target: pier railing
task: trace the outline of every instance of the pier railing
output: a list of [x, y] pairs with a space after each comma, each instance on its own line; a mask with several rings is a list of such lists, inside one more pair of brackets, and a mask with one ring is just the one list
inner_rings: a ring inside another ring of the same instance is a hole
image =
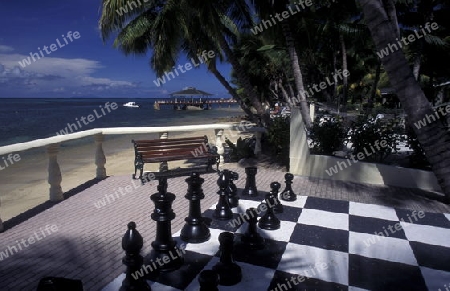
[[[250, 132], [255, 134], [256, 138], [255, 154], [258, 155], [261, 151], [261, 134], [266, 130], [249, 122], [242, 122], [239, 124], [217, 124], [176, 126], [162, 127], [129, 127], [107, 128], [98, 128], [64, 135], [60, 135], [48, 138], [35, 140], [28, 142], [9, 145], [0, 147], [0, 156], [7, 155], [24, 151], [35, 148], [45, 147], [47, 152], [48, 160], [48, 182], [50, 186], [49, 195], [49, 200], [56, 202], [64, 199], [63, 190], [61, 186], [62, 176], [58, 160], [58, 156], [59, 148], [62, 143], [92, 136], [94, 140], [96, 150], [93, 159], [96, 166], [96, 172], [94, 177], [99, 179], [106, 178], [107, 172], [105, 167], [106, 161], [106, 157], [103, 150], [103, 143], [106, 135], [153, 134], [158, 133], [160, 138], [164, 139], [168, 138], [170, 133], [179, 132], [192, 132], [204, 130], [214, 130], [215, 134], [215, 139], [214, 143], [220, 156], [220, 164], [224, 164], [224, 142], [223, 137], [225, 132]], [[0, 214], [0, 233], [4, 229]]]

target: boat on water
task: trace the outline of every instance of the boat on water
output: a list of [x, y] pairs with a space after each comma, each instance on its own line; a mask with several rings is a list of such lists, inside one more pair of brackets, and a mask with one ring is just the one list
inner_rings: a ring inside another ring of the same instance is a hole
[[128, 102], [122, 105], [125, 107], [138, 108], [140, 107], [138, 106], [140, 105], [136, 104], [136, 102]]

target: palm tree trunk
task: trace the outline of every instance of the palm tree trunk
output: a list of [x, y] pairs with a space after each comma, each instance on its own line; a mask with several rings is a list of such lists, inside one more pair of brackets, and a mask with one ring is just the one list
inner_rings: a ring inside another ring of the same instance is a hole
[[[398, 50], [381, 59], [382, 63], [388, 75], [391, 84], [396, 91], [398, 97], [411, 123], [419, 141], [423, 148], [434, 173], [446, 197], [446, 202], [450, 203], [450, 166], [450, 152], [448, 148], [450, 140], [450, 136], [442, 123], [437, 120], [433, 122], [429, 122], [424, 126], [416, 126], [418, 121], [428, 121], [433, 120], [429, 117], [435, 115], [434, 111], [413, 75], [405, 56], [402, 50]], [[397, 35], [395, 27], [398, 27], [398, 23], [388, 16], [395, 15], [395, 5], [389, 5], [385, 6], [378, 0], [360, 0], [366, 22], [378, 51], [387, 47], [389, 43], [395, 43]], [[393, 1], [387, 0], [389, 4]]]
[[238, 95], [236, 91], [223, 76], [217, 69], [216, 67], [210, 67], [208, 68], [210, 71], [227, 90], [232, 97], [236, 100], [244, 112], [248, 115], [251, 120], [255, 121], [254, 118], [253, 112], [246, 105], [241, 99], [239, 95]]
[[[342, 34], [339, 34], [339, 39], [341, 47], [342, 59], [342, 66], [343, 72], [346, 72], [348, 67], [347, 58], [347, 53], [344, 38]], [[346, 112], [347, 103], [348, 95], [348, 79], [347, 74], [343, 74], [343, 92], [342, 96], [343, 102], [343, 112]]]
[[251, 103], [255, 109], [257, 113], [261, 118], [261, 122], [265, 125], [270, 124], [270, 118], [269, 114], [265, 111], [263, 106], [259, 98], [256, 93], [253, 89], [248, 77], [245, 73], [244, 70], [235, 56], [230, 47], [224, 36], [220, 34], [219, 39], [220, 45], [226, 56], [228, 60], [231, 64], [236, 73], [238, 79]]
[[307, 128], [311, 128], [311, 118], [309, 112], [309, 108], [307, 103], [306, 98], [302, 76], [301, 69], [299, 63], [298, 56], [295, 48], [294, 39], [293, 39], [289, 23], [286, 21], [281, 22], [283, 34], [285, 38], [288, 51], [290, 58], [293, 71], [294, 79], [300, 104], [300, 109], [304, 123]]
[[368, 105], [368, 110], [370, 110], [373, 108], [374, 100], [375, 100], [377, 87], [380, 79], [381, 71], [381, 62], [379, 59], [377, 65], [376, 69], [376, 73], [373, 85], [372, 86], [371, 91], [369, 96]]

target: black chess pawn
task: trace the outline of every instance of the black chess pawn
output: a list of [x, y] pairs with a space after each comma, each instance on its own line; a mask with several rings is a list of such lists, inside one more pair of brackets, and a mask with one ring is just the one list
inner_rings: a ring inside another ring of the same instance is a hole
[[243, 245], [253, 250], [259, 250], [264, 249], [265, 245], [265, 239], [258, 233], [257, 226], [258, 213], [255, 208], [248, 208], [244, 217], [247, 222], [248, 222], [248, 226], [247, 230], [241, 237], [241, 241]]
[[229, 176], [226, 172], [222, 171], [217, 182], [217, 185], [218, 183], [220, 190], [216, 193], [219, 194], [219, 200], [216, 206], [215, 213], [214, 211], [213, 216], [215, 219], [222, 220], [229, 220], [233, 218], [233, 214], [230, 205], [228, 201], [228, 193], [227, 189], [229, 185]]
[[257, 168], [255, 167], [247, 167], [246, 169], [245, 167], [246, 177], [246, 183], [242, 193], [243, 196], [249, 195], [247, 196], [256, 196], [258, 195], [258, 191], [256, 185], [256, 180]]
[[234, 208], [238, 206], [239, 204], [239, 198], [237, 195], [237, 188], [233, 181], [235, 181], [239, 179], [239, 175], [238, 173], [233, 171], [229, 171], [229, 175], [228, 194], [228, 201], [230, 205], [231, 208]]
[[[146, 265], [154, 266], [156, 270], [152, 271], [148, 276], [150, 279], [159, 272], [166, 272], [178, 269], [183, 265], [184, 261], [182, 253], [177, 247], [177, 243], [173, 240], [171, 230], [171, 220], [175, 219], [175, 214], [172, 209], [172, 204], [175, 199], [175, 195], [173, 193], [167, 192], [167, 180], [161, 177], [159, 186], [157, 187], [158, 192], [150, 196], [155, 205], [154, 211], [151, 215], [152, 220], [156, 221], [156, 235], [155, 240], [151, 243], [153, 250], [146, 258]], [[158, 261], [158, 266], [154, 263]], [[163, 260], [163, 264], [159, 263]]]
[[198, 282], [199, 280], [200, 287], [199, 291], [219, 291], [218, 287], [219, 283], [219, 276], [216, 271], [210, 270], [203, 270], [199, 275]]
[[128, 229], [122, 239], [122, 247], [126, 254], [122, 260], [123, 264], [127, 267], [126, 272], [126, 276], [122, 283], [119, 291], [130, 291], [134, 290], [151, 291], [151, 287], [147, 283], [143, 276], [139, 276], [135, 279], [131, 274], [136, 274], [135, 272], [141, 270], [143, 263], [143, 257], [139, 254], [143, 246], [143, 239], [139, 232], [136, 230], [136, 226], [135, 222], [131, 222], [127, 224]]
[[201, 214], [201, 208], [200, 201], [205, 197], [202, 189], [202, 185], [204, 181], [204, 179], [200, 177], [198, 173], [193, 172], [190, 177], [185, 180], [188, 184], [188, 189], [185, 198], [189, 200], [189, 216], [185, 219], [186, 223], [182, 229], [180, 234], [180, 238], [184, 241], [190, 243], [201, 243], [207, 241], [210, 237], [210, 231], [207, 225], [205, 224], [204, 219]]
[[230, 286], [238, 284], [242, 279], [242, 275], [241, 268], [234, 261], [232, 256], [234, 239], [234, 234], [230, 232], [223, 232], [219, 235], [220, 251], [220, 260], [213, 268], [214, 272], [215, 270], [219, 276], [219, 284], [225, 286]]
[[267, 210], [265, 214], [259, 219], [258, 226], [262, 229], [271, 230], [275, 230], [280, 228], [280, 221], [275, 215], [274, 210], [275, 202], [276, 204], [275, 195], [272, 193], [268, 193], [265, 197], [265, 201], [267, 208]]
[[280, 195], [280, 198], [285, 201], [294, 201], [297, 199], [297, 195], [293, 192], [292, 187], [292, 186], [294, 175], [290, 173], [286, 173], [285, 176], [285, 180], [286, 186], [285, 188]]
[[275, 205], [273, 207], [275, 213], [283, 213], [283, 206], [278, 198], [278, 196], [279, 190], [281, 186], [280, 183], [277, 182], [273, 182], [270, 184], [271, 192], [273, 195], [275, 200], [274, 201]]

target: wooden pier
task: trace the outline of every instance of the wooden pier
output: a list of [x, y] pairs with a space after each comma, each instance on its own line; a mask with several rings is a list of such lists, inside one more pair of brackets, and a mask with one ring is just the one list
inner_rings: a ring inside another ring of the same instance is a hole
[[175, 110], [207, 110], [212, 109], [212, 105], [218, 105], [218, 108], [228, 106], [229, 107], [234, 104], [237, 104], [237, 101], [233, 99], [229, 99], [225, 100], [156, 100], [154, 103], [154, 109], [159, 110], [163, 107], [168, 108], [172, 108]]

